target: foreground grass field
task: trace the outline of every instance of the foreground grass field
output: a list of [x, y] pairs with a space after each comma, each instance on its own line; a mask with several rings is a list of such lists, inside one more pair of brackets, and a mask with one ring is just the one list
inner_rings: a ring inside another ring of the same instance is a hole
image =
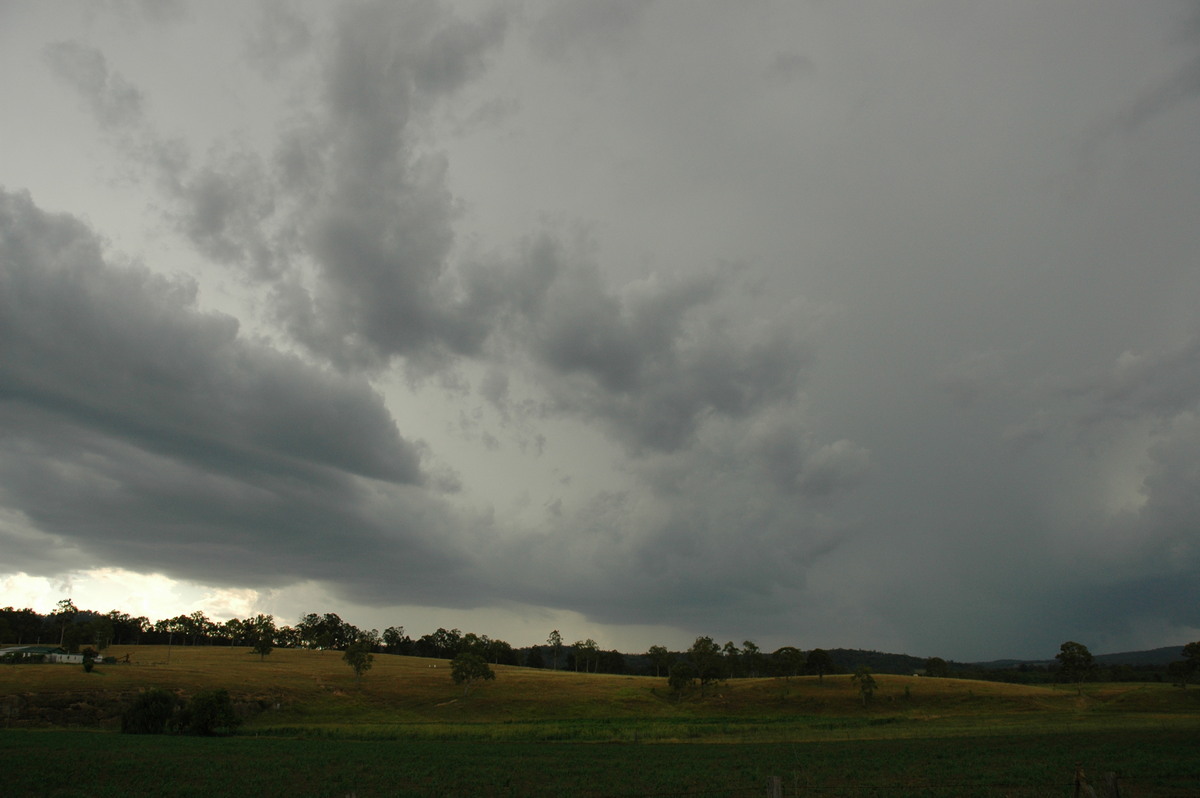
[[1073, 796], [1074, 762], [1083, 762], [1091, 776], [1110, 769], [1122, 775], [1122, 795], [1138, 798], [1180, 798], [1196, 796], [1200, 778], [1195, 732], [1107, 732], [904, 740], [829, 741], [804, 743], [680, 744], [483, 743], [246, 738], [198, 738], [138, 736], [67, 731], [45, 732], [0, 732], [0, 783], [5, 794], [57, 798], [123, 798], [140, 795], [208, 798], [227, 795], [356, 797], [415, 796], [765, 796], [768, 777], [780, 777], [784, 796], [923, 796], [930, 798]]
[[[1116, 770], [1133, 796], [1200, 796], [1200, 691], [1138, 684], [1043, 687], [881, 675], [874, 700], [865, 707], [849, 677], [737, 680], [680, 699], [670, 695], [664, 679], [582, 674], [498, 667], [496, 679], [467, 696], [451, 681], [447, 662], [381, 655], [359, 684], [339, 653], [279, 649], [262, 661], [242, 648], [130, 647], [107, 652], [132, 662], [98, 667], [91, 675], [74, 666], [0, 666], [0, 690], [9, 729], [0, 735], [0, 793], [52, 795], [356, 795], [765, 795], [767, 777], [780, 776], [786, 795], [1069, 795], [1076, 761], [1095, 774]], [[23, 728], [38, 701], [52, 695], [77, 705], [114, 706], [149, 685], [184, 692], [224, 686], [252, 713], [237, 738], [136, 737], [102, 732], [115, 726], [113, 715], [89, 730]]]

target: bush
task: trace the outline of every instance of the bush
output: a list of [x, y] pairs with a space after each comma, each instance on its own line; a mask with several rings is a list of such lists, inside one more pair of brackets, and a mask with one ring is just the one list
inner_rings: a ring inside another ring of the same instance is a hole
[[234, 709], [230, 696], [224, 688], [196, 693], [182, 713], [180, 719], [180, 730], [184, 733], [203, 736], [225, 736], [233, 734], [241, 722]]
[[687, 662], [681, 662], [672, 665], [669, 671], [668, 682], [671, 689], [677, 693], [682, 691], [691, 686], [697, 677], [697, 672], [694, 666]]
[[121, 729], [122, 733], [139, 734], [163, 734], [171, 725], [180, 700], [172, 693], [162, 688], [150, 688], [140, 693], [132, 704], [122, 716]]

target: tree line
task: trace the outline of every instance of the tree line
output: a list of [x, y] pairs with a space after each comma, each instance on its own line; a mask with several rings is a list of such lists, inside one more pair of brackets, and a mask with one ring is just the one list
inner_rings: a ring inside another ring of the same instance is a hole
[[1200, 641], [1184, 647], [1184, 659], [1169, 666], [1117, 666], [1109, 670], [1097, 667], [1085, 646], [1068, 640], [1053, 664], [988, 670], [932, 657], [926, 659], [871, 651], [813, 648], [806, 652], [789, 645], [767, 652], [751, 641], [719, 643], [710, 636], [698, 637], [687, 651], [673, 651], [658, 644], [636, 655], [603, 649], [591, 638], [568, 643], [558, 630], [552, 631], [544, 644], [518, 648], [488, 635], [442, 628], [413, 639], [401, 625], [382, 630], [358, 628], [334, 613], [306, 613], [293, 625], [280, 625], [271, 614], [217, 622], [198, 611], [156, 621], [115, 610], [103, 613], [78, 608], [70, 598], [59, 601], [54, 611], [43, 615], [30, 609], [0, 608], [0, 643], [57, 645], [72, 653], [89, 646], [101, 651], [112, 645], [244, 646], [265, 657], [276, 647], [339, 650], [367, 663], [366, 655], [381, 653], [454, 660], [465, 654], [484, 663], [587, 672], [665, 677], [675, 685], [700, 684], [739, 678], [817, 676], [867, 669], [873, 672], [1025, 682], [1078, 681], [1093, 679], [1124, 681], [1162, 681], [1167, 678], [1184, 685], [1200, 676]]

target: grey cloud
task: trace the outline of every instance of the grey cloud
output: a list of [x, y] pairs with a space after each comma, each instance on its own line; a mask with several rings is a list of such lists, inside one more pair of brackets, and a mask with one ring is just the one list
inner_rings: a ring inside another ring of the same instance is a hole
[[[487, 54], [503, 40], [508, 18], [498, 9], [477, 20], [461, 20], [434, 1], [347, 3], [336, 7], [331, 49], [316, 49], [322, 83], [310, 90], [320, 100], [315, 111], [298, 116], [282, 134], [270, 159], [231, 143], [215, 149], [196, 167], [186, 146], [160, 137], [137, 113], [141, 94], [107, 71], [102, 53], [85, 45], [60, 45], [50, 51], [50, 62], [89, 99], [100, 121], [138, 126], [124, 148], [151, 167], [169, 201], [168, 218], [206, 257], [241, 269], [249, 280], [271, 284], [270, 296], [280, 300], [270, 313], [301, 344], [344, 367], [379, 366], [400, 355], [417, 371], [438, 369], [450, 356], [478, 353], [495, 316], [479, 279], [454, 274], [449, 261], [456, 206], [447, 189], [445, 158], [422, 150], [420, 124], [439, 101], [481, 73]], [[268, 6], [250, 52], [275, 57], [281, 44], [264, 31], [286, 32], [293, 44], [304, 40], [300, 22], [276, 7]], [[296, 259], [314, 267], [302, 273]]]
[[856, 485], [870, 468], [870, 455], [867, 449], [848, 440], [842, 439], [830, 444], [826, 445], [811, 454], [806, 460], [803, 468], [797, 476], [798, 487], [805, 493], [814, 496], [828, 496], [835, 492]]
[[[778, 596], [803, 593], [810, 578], [830, 554], [854, 539], [860, 530], [831, 513], [844, 498], [848, 505], [870, 457], [865, 448], [845, 440], [823, 445], [795, 411], [781, 408], [744, 418], [720, 418], [706, 424], [689, 447], [669, 452], [650, 452], [626, 465], [637, 489], [599, 491], [586, 501], [556, 508], [561, 517], [553, 529], [571, 529], [571, 534], [532, 534], [496, 544], [487, 559], [508, 564], [509, 591], [518, 591], [523, 600], [577, 609], [598, 620], [615, 623], [679, 623], [720, 633], [757, 635], [777, 632], [796, 608], [780, 612]], [[807, 473], [813, 484], [800, 486], [796, 478]]]
[[537, 20], [533, 30], [532, 41], [535, 50], [547, 58], [562, 60], [581, 55], [590, 57], [618, 48], [627, 41], [653, 0], [611, 0], [602, 4], [584, 0], [558, 0], [551, 3], [543, 15]]
[[77, 548], [98, 561], [217, 583], [281, 584], [298, 579], [327, 579], [333, 583], [362, 582], [394, 601], [439, 590], [432, 574], [453, 575], [468, 561], [457, 551], [461, 521], [414, 482], [427, 480], [439, 490], [453, 490], [454, 475], [436, 469], [426, 478], [420, 470], [421, 447], [402, 440], [380, 398], [367, 383], [306, 364], [293, 357], [241, 339], [234, 319], [194, 310], [194, 285], [104, 263], [95, 236], [74, 218], [43, 213], [23, 194], [0, 194], [0, 427], [6, 430], [0, 461], [0, 494], [8, 511], [21, 513], [42, 536], [43, 555], [14, 524], [0, 525], [11, 568], [45, 561], [53, 548]]
[[939, 377], [939, 381], [945, 390], [950, 393], [959, 409], [971, 409], [982, 401], [994, 396], [1005, 388], [1007, 379], [1007, 353], [994, 351], [972, 353], [943, 370]]
[[784, 318], [749, 324], [734, 324], [723, 312], [723, 295], [733, 290], [730, 280], [713, 274], [671, 280], [654, 278], [629, 284], [620, 293], [608, 289], [593, 266], [582, 264], [564, 265], [527, 322], [531, 350], [543, 369], [541, 378], [562, 410], [606, 420], [630, 447], [670, 450], [687, 445], [708, 413], [741, 418], [773, 403], [792, 400], [811, 358], [794, 319]]
[[269, 227], [276, 208], [272, 188], [259, 160], [246, 153], [232, 153], [224, 158], [214, 155], [204, 167], [190, 176], [168, 167], [161, 172], [177, 202], [172, 221], [195, 245], [198, 251], [215, 261], [245, 266], [253, 278], [268, 279], [278, 276], [287, 266], [288, 245], [277, 239], [272, 241]]
[[188, 10], [185, 0], [107, 0], [107, 4], [119, 12], [124, 19], [135, 23], [145, 21], [155, 25], [163, 25], [178, 22], [188, 17]]
[[101, 125], [110, 128], [121, 127], [140, 122], [143, 114], [143, 95], [118, 73], [110, 72], [105, 56], [95, 48], [80, 42], [66, 41], [47, 46], [45, 53], [47, 62], [58, 77], [69, 83], [89, 104], [92, 112]]
[[[1190, 58], [1170, 75], [1142, 93], [1119, 117], [1115, 123], [1118, 128], [1131, 129], [1143, 124], [1156, 115], [1167, 112], [1177, 105], [1200, 95], [1200, 53], [1193, 52]], [[1178, 42], [1194, 50], [1200, 43], [1200, 4], [1193, 0], [1188, 3], [1189, 13], [1180, 20]]]
[[1097, 421], [1113, 418], [1134, 418], [1145, 415], [1161, 418], [1170, 418], [1182, 412], [1196, 409], [1200, 402], [1200, 336], [1194, 336], [1180, 344], [1146, 353], [1124, 352], [1106, 374], [1093, 378], [1073, 389], [1092, 401], [1092, 409], [1086, 420]]
[[319, 272], [312, 302], [323, 330], [302, 340], [320, 351], [357, 337], [381, 356], [403, 355], [416, 359], [477, 351], [485, 334], [459, 304], [447, 261], [453, 237], [454, 204], [445, 186], [445, 160], [413, 152], [412, 116], [442, 96], [453, 92], [480, 70], [486, 53], [502, 39], [506, 19], [496, 13], [477, 23], [454, 19], [438, 3], [383, 4], [344, 7], [323, 90], [327, 105], [325, 124], [326, 182], [318, 194], [317, 207], [304, 226]]
[[419, 480], [418, 454], [400, 438], [381, 401], [365, 382], [340, 378], [239, 338], [234, 318], [194, 311], [195, 285], [105, 264], [93, 235], [76, 220], [41, 213], [26, 194], [0, 194], [0, 247], [4, 284], [0, 322], [0, 359], [5, 400], [33, 405], [109, 434], [136, 439], [143, 445], [196, 461], [217, 460], [249, 470], [307, 468], [314, 464], [397, 483]]
[[313, 34], [308, 21], [301, 16], [296, 7], [281, 0], [264, 0], [260, 3], [257, 24], [247, 37], [245, 48], [247, 60], [269, 77], [276, 77], [284, 64], [302, 55], [313, 43]]
[[814, 73], [816, 68], [812, 60], [803, 54], [794, 52], [782, 52], [776, 54], [768, 64], [765, 74], [768, 82], [774, 85], [786, 85], [801, 77]]

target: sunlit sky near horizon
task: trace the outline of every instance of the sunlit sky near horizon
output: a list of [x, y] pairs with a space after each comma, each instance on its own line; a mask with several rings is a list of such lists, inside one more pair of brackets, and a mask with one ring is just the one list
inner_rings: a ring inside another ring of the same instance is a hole
[[64, 596], [87, 608], [163, 618], [199, 609], [217, 619], [267, 612], [290, 624], [306, 612], [335, 612], [360, 627], [459, 628], [530, 646], [551, 632], [633, 653], [658, 643], [682, 649], [698, 635], [776, 646], [868, 648], [951, 659], [1048, 658], [1069, 638], [1102, 653], [1200, 640], [1200, 5], [1195, 0], [724, 2], [702, 0], [291, 2], [0, 2], [0, 604], [48, 610]]

